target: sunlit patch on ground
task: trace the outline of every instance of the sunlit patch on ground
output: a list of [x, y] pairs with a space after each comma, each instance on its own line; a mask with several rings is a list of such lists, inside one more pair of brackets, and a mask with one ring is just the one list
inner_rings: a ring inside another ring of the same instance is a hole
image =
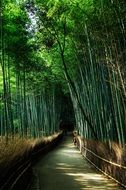
[[47, 190], [77, 190], [92, 190], [119, 190], [122, 188], [119, 188], [117, 184], [115, 184], [112, 180], [108, 179], [93, 169], [81, 155], [77, 149], [73, 146], [72, 140], [69, 136], [63, 143], [64, 144], [59, 145], [55, 150], [49, 153], [42, 159], [40, 161], [35, 167], [38, 177], [39, 175], [40, 190], [42, 189]]

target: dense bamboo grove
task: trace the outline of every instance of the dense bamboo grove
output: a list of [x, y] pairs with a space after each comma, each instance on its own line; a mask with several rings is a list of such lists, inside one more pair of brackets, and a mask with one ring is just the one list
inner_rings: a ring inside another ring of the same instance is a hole
[[[1, 51], [0, 84], [0, 133], [1, 137], [6, 137], [6, 140], [11, 137], [13, 138], [18, 135], [20, 137], [30, 138], [32, 137], [36, 138], [46, 136], [54, 133], [59, 130], [60, 115], [61, 109], [61, 98], [58, 91], [58, 81], [55, 82], [55, 77], [51, 76], [51, 70], [46, 65], [46, 60], [42, 59], [38, 56], [34, 55], [37, 53], [33, 50], [36, 48], [35, 45], [28, 41], [32, 40], [31, 34], [30, 29], [29, 30], [31, 24], [29, 19], [28, 12], [25, 7], [23, 3], [19, 4], [15, 2], [9, 1], [3, 1], [2, 4], [1, 37]], [[50, 80], [54, 80], [54, 82], [50, 82]]]
[[[76, 58], [78, 62], [78, 66], [77, 77], [74, 78], [74, 82], [78, 96], [89, 118], [92, 123], [97, 134], [98, 139], [104, 141], [116, 141], [121, 145], [125, 144], [125, 135], [126, 131], [125, 114], [126, 109], [125, 102], [125, 66], [126, 60], [125, 27], [125, 19], [126, 3], [122, 2], [115, 1], [107, 2], [106, 5], [102, 0], [100, 5], [99, 10], [96, 10], [97, 14], [95, 18], [97, 20], [91, 20], [88, 23], [86, 20], [81, 22], [80, 34], [75, 31], [75, 35], [78, 37], [78, 41], [74, 43], [75, 49]], [[74, 104], [77, 111], [76, 118], [79, 127], [79, 131], [81, 135], [87, 138], [92, 137], [91, 131], [87, 125], [87, 124], [78, 105]], [[82, 49], [78, 49], [78, 42]]]
[[125, 117], [126, 113], [126, 59], [126, 4], [125, 0], [116, 1], [108, 0], [76, 0], [70, 1], [66, 0], [24, 1], [15, 1], [7, 0], [2, 2], [1, 29], [1, 66], [0, 71], [1, 75], [0, 82], [0, 130], [1, 136], [13, 136], [18, 133], [20, 136], [37, 137], [54, 133], [58, 128], [63, 107], [62, 97], [71, 95], [73, 104], [76, 122], [76, 127], [80, 135], [89, 139], [93, 138], [102, 141], [116, 142], [123, 146], [126, 140], [126, 121]]

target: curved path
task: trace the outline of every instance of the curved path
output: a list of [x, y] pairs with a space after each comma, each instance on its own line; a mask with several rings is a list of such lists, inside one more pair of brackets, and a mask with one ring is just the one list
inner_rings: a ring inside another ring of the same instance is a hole
[[91, 166], [89, 164], [81, 155], [78, 149], [73, 145], [71, 137], [66, 137], [62, 143], [54, 150], [50, 152], [43, 158], [34, 166], [34, 171], [35, 175], [31, 189], [32, 190], [118, 190], [122, 189], [117, 186], [112, 180], [108, 179], [97, 171]]

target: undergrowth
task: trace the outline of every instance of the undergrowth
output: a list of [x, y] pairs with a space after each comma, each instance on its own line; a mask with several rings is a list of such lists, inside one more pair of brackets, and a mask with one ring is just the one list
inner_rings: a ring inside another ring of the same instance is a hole
[[21, 138], [17, 136], [12, 139], [13, 138], [8, 138], [8, 142], [7, 143], [5, 138], [1, 138], [0, 141], [0, 167], [5, 166], [9, 164], [18, 157], [18, 158], [22, 158], [26, 152], [28, 152], [32, 151], [35, 147], [41, 144], [46, 144], [50, 142], [58, 136], [58, 134], [54, 134], [54, 135], [46, 137], [39, 138], [37, 139], [33, 139]]

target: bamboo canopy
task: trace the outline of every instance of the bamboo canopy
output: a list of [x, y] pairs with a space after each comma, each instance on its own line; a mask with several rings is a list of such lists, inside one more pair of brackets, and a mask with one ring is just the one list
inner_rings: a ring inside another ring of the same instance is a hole
[[[115, 1], [109, 0], [84, 0], [86, 1], [76, 0], [71, 1], [65, 0], [47, 0], [43, 1], [37, 0], [33, 1], [27, 0], [12, 1], [10, 0], [2, 1], [1, 3], [2, 11], [1, 15], [0, 36], [1, 49], [0, 52], [1, 57], [0, 74], [0, 137], [6, 137], [7, 142], [9, 137], [14, 138], [17, 133], [20, 137], [37, 138], [58, 132], [61, 118], [64, 109], [72, 110], [70, 118], [75, 118], [75, 128], [81, 136], [87, 139], [93, 139], [101, 141], [117, 142], [120, 146], [124, 146], [126, 141], [126, 46], [126, 0]], [[63, 102], [65, 96], [68, 98], [67, 102]]]

